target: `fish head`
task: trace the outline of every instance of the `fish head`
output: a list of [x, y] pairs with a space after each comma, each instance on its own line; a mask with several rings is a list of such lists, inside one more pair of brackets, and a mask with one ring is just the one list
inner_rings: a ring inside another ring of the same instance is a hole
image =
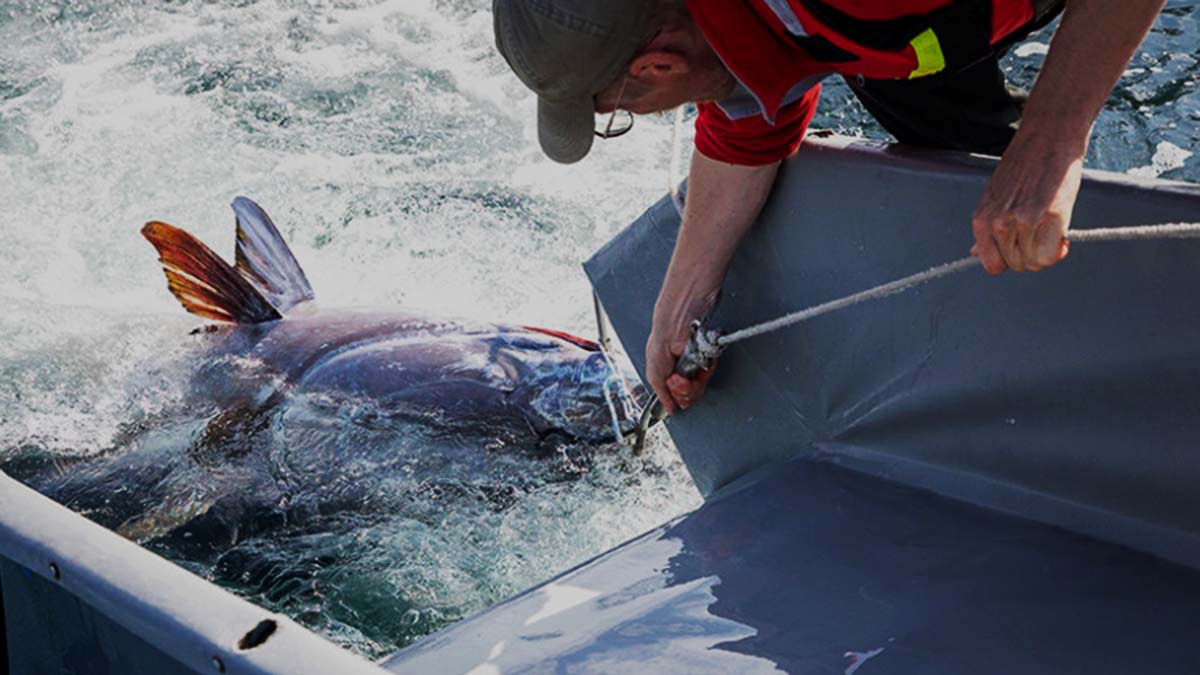
[[557, 358], [551, 367], [544, 367], [530, 373], [522, 388], [529, 392], [528, 405], [538, 421], [539, 431], [556, 431], [578, 440], [592, 442], [618, 441], [634, 430], [649, 397], [646, 389], [628, 361], [619, 355], [575, 347], [568, 358]]

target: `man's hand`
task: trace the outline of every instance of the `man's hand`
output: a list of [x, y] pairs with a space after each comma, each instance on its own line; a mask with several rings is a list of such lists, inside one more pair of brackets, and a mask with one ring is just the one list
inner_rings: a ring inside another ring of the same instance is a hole
[[1082, 166], [1092, 125], [1116, 82], [1164, 4], [1164, 0], [1067, 0], [1064, 15], [1053, 39], [1042, 70], [1026, 104], [1021, 125], [989, 184], [972, 220], [976, 243], [971, 252], [980, 258], [989, 273], [998, 274], [1009, 268], [1015, 271], [1037, 271], [1066, 257], [1069, 248], [1065, 238], [1080, 184]]
[[975, 244], [970, 253], [979, 257], [988, 273], [999, 274], [1007, 269], [1017, 272], [1038, 271], [1065, 258], [1070, 247], [1066, 237], [1080, 184], [1085, 148], [1073, 148], [1058, 139], [1047, 139], [1047, 144], [1026, 137], [1015, 139], [989, 182], [973, 218]]
[[673, 372], [675, 364], [687, 345], [691, 321], [705, 317], [714, 305], [726, 272], [739, 242], [756, 218], [766, 199], [777, 172], [778, 163], [761, 166], [741, 166], [715, 161], [696, 151], [692, 158], [684, 218], [667, 273], [655, 307], [651, 334], [646, 345], [647, 383], [655, 392], [669, 414], [687, 408], [703, 395], [712, 369], [690, 380]]
[[702, 370], [692, 380], [674, 372], [676, 362], [685, 349], [689, 338], [691, 320], [703, 318], [711, 309], [720, 288], [715, 288], [697, 297], [686, 297], [678, 298], [661, 295], [655, 309], [653, 325], [646, 349], [646, 367], [647, 377], [667, 412], [672, 414], [689, 406], [703, 396], [713, 368]]

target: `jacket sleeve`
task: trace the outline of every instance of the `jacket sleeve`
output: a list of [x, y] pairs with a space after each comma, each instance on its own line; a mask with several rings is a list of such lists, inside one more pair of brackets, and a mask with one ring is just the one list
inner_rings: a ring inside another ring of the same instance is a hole
[[695, 145], [698, 152], [711, 159], [732, 164], [752, 166], [766, 165], [781, 160], [794, 152], [799, 145], [816, 110], [821, 87], [815, 86], [796, 101], [780, 109], [774, 124], [770, 124], [760, 114], [734, 120], [730, 119], [715, 102], [705, 102], [698, 104], [699, 113], [695, 125]]

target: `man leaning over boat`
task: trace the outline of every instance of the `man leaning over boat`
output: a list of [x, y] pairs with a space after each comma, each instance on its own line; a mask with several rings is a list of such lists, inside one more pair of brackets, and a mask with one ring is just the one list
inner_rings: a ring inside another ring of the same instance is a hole
[[[1062, 260], [1068, 253], [1067, 233], [1092, 123], [1166, 0], [497, 0], [493, 0], [497, 46], [517, 75], [538, 95], [538, 134], [544, 153], [563, 164], [578, 161], [590, 151], [594, 136], [610, 138], [629, 130], [633, 114], [661, 111], [694, 101], [699, 109], [684, 220], [656, 307], [646, 351], [648, 380], [669, 412], [687, 408], [703, 394], [709, 371], [690, 381], [672, 371], [686, 344], [690, 322], [710, 311], [737, 246], [764, 204], [781, 160], [796, 150], [816, 109], [822, 78], [840, 74], [867, 110], [902, 143], [1003, 156], [973, 216], [974, 254], [990, 273], [1036, 271]], [[1008, 86], [997, 61], [1006, 49], [1061, 14], [1062, 18], [1033, 90], [1027, 95]]]

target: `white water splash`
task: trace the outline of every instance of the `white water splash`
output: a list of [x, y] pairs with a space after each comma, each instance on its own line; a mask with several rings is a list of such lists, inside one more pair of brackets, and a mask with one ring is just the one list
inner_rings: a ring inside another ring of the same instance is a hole
[[1167, 172], [1183, 167], [1188, 159], [1193, 156], [1193, 152], [1182, 148], [1168, 141], [1158, 143], [1150, 165], [1131, 169], [1127, 171], [1129, 175], [1146, 178], [1156, 178]]
[[[549, 327], [594, 336], [590, 288], [579, 264], [660, 195], [670, 140], [670, 124], [649, 116], [623, 141], [599, 144], [586, 163], [564, 168], [543, 157], [535, 144], [534, 101], [495, 50], [488, 0], [353, 0], [326, 2], [27, 0], [0, 5], [0, 240], [0, 462], [37, 453], [52, 460], [111, 452], [126, 432], [163, 422], [179, 404], [192, 369], [189, 330], [195, 326], [167, 291], [154, 251], [137, 233], [145, 221], [158, 218], [185, 228], [228, 257], [233, 251], [233, 219], [228, 203], [239, 193], [254, 197], [270, 212], [304, 267], [322, 306], [401, 306], [437, 315]], [[664, 435], [657, 432], [646, 477], [602, 461], [577, 481], [542, 485], [523, 473], [522, 465], [480, 454], [499, 472], [493, 485], [514, 500], [496, 511], [469, 499], [450, 509], [437, 484], [416, 491], [406, 517], [289, 541], [257, 541], [226, 553], [221, 568], [195, 567], [367, 654], [383, 654], [435, 627], [517, 592], [696, 505], [699, 499]], [[279, 595], [269, 577], [244, 586], [236, 559], [250, 567], [270, 558], [282, 578], [317, 568], [306, 584]], [[412, 473], [451, 477], [473, 458], [429, 458], [415, 451]], [[300, 426], [286, 429], [303, 443], [307, 436], [350, 432]], [[350, 468], [389, 460], [367, 455], [343, 459]], [[320, 457], [276, 458], [319, 468]], [[341, 568], [326, 569], [327, 557], [339, 557]]]
[[1036, 55], [1043, 55], [1047, 54], [1049, 50], [1049, 46], [1043, 43], [1030, 41], [1020, 45], [1014, 49], [1014, 55], [1020, 58], [1025, 58]]

